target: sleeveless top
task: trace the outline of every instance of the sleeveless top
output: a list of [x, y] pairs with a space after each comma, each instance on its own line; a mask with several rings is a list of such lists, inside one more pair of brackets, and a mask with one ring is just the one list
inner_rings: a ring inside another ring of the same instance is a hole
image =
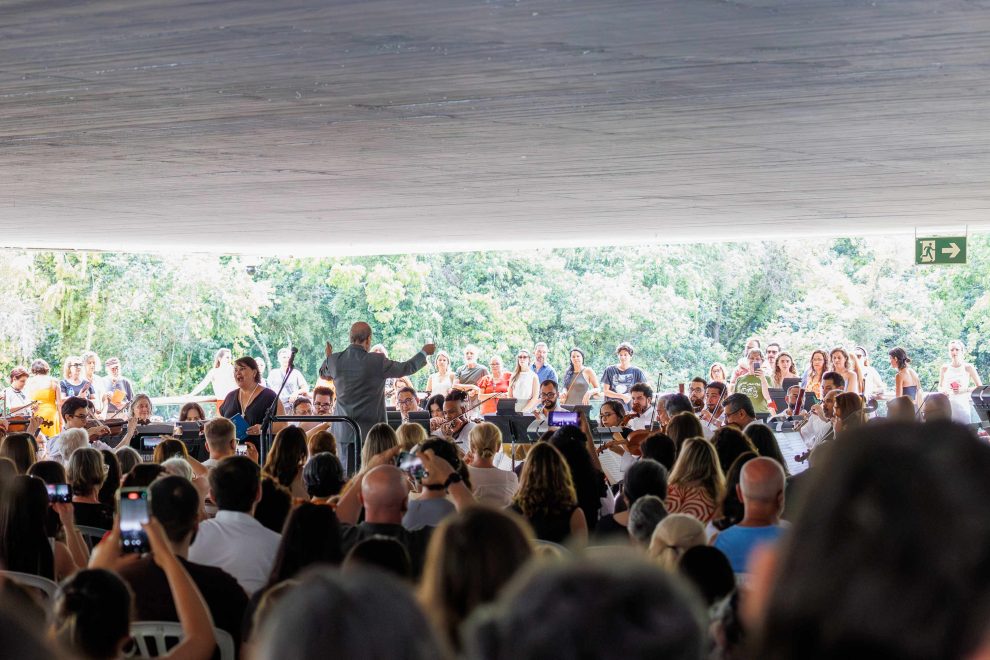
[[268, 388], [261, 388], [258, 394], [248, 405], [246, 410], [242, 411], [238, 395], [240, 389], [238, 388], [227, 395], [220, 407], [220, 416], [228, 419], [239, 413], [243, 416], [249, 426], [262, 423], [266, 412], [276, 398], [276, 393]]
[[570, 382], [566, 384], [567, 392], [566, 400], [564, 401], [564, 405], [578, 405], [582, 404], [585, 395], [589, 389], [589, 384], [582, 371], [574, 374]]
[[[956, 382], [961, 390], [967, 388], [970, 382], [970, 376], [966, 369], [967, 365], [965, 363], [957, 367], [953, 367], [950, 363], [946, 368], [943, 379], [944, 387], [951, 392], [951, 384]], [[950, 396], [964, 396], [968, 399], [970, 395], [964, 392], [960, 394], [950, 394]]]
[[[968, 365], [964, 363], [958, 367], [953, 367], [950, 363], [946, 368], [943, 380], [943, 386], [949, 391], [948, 395], [952, 409], [952, 420], [964, 424], [971, 422], [971, 412], [972, 404], [971, 396], [967, 390], [970, 383], [970, 376], [966, 369]], [[951, 383], [958, 383], [960, 393], [952, 393]]]
[[440, 395], [445, 396], [451, 391], [453, 383], [453, 373], [448, 371], [445, 379], [441, 379], [439, 373], [435, 373], [430, 376], [430, 383], [432, 387], [431, 391], [429, 392], [430, 396]]
[[902, 389], [903, 396], [906, 396], [913, 399], [917, 397], [918, 386], [914, 385], [910, 386], [903, 386]]

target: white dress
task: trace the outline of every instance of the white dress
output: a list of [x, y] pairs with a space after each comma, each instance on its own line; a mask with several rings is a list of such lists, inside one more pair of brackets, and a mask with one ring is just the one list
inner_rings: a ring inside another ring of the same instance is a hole
[[957, 394], [948, 394], [952, 409], [952, 418], [954, 422], [965, 424], [970, 423], [972, 406], [971, 396], [968, 391], [970, 383], [970, 376], [966, 368], [966, 364], [956, 367], [949, 364], [946, 368], [942, 382], [947, 391], [951, 392], [951, 383], [957, 382], [961, 391]]
[[534, 392], [534, 388], [538, 388], [538, 378], [533, 370], [527, 370], [520, 373], [513, 385], [511, 394], [517, 401], [515, 406], [516, 412], [531, 412], [532, 408], [526, 409]]
[[429, 392], [430, 396], [441, 395], [445, 397], [452, 390], [454, 375], [452, 372], [448, 371], [445, 379], [441, 377], [439, 373], [433, 373], [430, 377], [430, 382], [431, 388]]

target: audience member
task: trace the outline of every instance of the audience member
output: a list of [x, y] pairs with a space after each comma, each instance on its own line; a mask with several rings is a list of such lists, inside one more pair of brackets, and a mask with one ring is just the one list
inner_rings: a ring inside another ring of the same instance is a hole
[[518, 488], [518, 477], [514, 472], [500, 469], [494, 466], [494, 459], [501, 450], [501, 432], [498, 427], [491, 423], [486, 422], [477, 425], [470, 433], [470, 451], [466, 459], [475, 498], [480, 502], [503, 508], [509, 506]]
[[646, 495], [637, 499], [629, 508], [628, 533], [632, 541], [644, 547], [648, 547], [656, 526], [666, 517], [667, 513], [662, 497], [651, 495]]
[[339, 523], [331, 507], [310, 503], [302, 503], [291, 512], [282, 531], [282, 537], [273, 565], [267, 588], [270, 588], [286, 580], [297, 578], [304, 569], [314, 565], [337, 566], [343, 561]]
[[888, 421], [905, 422], [914, 422], [916, 418], [916, 411], [914, 402], [912, 398], [907, 396], [899, 396], [887, 402], [887, 411], [886, 418]]
[[655, 460], [665, 467], [668, 471], [672, 470], [676, 458], [677, 448], [674, 441], [669, 435], [659, 432], [655, 432], [646, 438], [641, 445], [641, 450], [642, 458], [647, 458]]
[[73, 452], [68, 465], [67, 476], [71, 489], [76, 524], [108, 530], [113, 526], [113, 508], [101, 503], [97, 497], [106, 477], [103, 459], [101, 452], [93, 448], [84, 447]]
[[342, 569], [347, 572], [358, 570], [378, 569], [405, 580], [413, 579], [411, 559], [407, 547], [395, 538], [381, 535], [373, 535], [362, 540], [353, 546], [344, 559]]
[[494, 601], [505, 586], [533, 554], [534, 541], [530, 530], [516, 517], [479, 505], [448, 518], [437, 528], [430, 541], [419, 597], [425, 611], [449, 646], [458, 652], [461, 648], [460, 626], [476, 608]]
[[742, 465], [740, 481], [736, 488], [744, 507], [744, 514], [741, 521], [719, 532], [712, 545], [725, 553], [735, 573], [746, 573], [750, 554], [757, 545], [774, 541], [781, 535], [780, 517], [784, 503], [785, 475], [779, 464], [771, 459], [759, 456]]
[[650, 540], [648, 554], [667, 570], [674, 571], [682, 556], [686, 551], [694, 547], [706, 545], [707, 541], [704, 524], [696, 516], [680, 513], [669, 513], [656, 527]]
[[539, 539], [557, 543], [570, 539], [579, 543], [587, 539], [588, 526], [585, 514], [579, 506], [570, 469], [562, 453], [550, 444], [541, 442], [534, 445], [528, 455], [522, 471], [519, 487], [510, 508], [521, 515], [530, 523]]
[[372, 458], [377, 455], [392, 449], [398, 446], [398, 439], [394, 430], [386, 423], [378, 423], [370, 428], [361, 449], [361, 472], [367, 471]]
[[147, 487], [163, 474], [164, 470], [161, 465], [154, 463], [141, 463], [132, 468], [125, 476], [121, 483], [122, 487], [135, 488]]
[[742, 467], [751, 460], [757, 458], [757, 453], [746, 451], [737, 457], [726, 472], [726, 487], [722, 498], [718, 506], [715, 519], [711, 523], [717, 530], [723, 530], [740, 522], [744, 516], [744, 506], [737, 487], [740, 483]]
[[647, 378], [640, 368], [632, 366], [633, 348], [628, 342], [623, 342], [615, 349], [618, 357], [618, 363], [605, 369], [601, 378], [602, 389], [606, 399], [616, 399], [622, 402], [627, 411], [631, 409], [631, 389], [634, 384], [646, 382]]
[[720, 499], [724, 489], [724, 478], [715, 449], [710, 442], [701, 438], [693, 438], [685, 440], [668, 480], [668, 491], [665, 505], [669, 513], [683, 513], [694, 516], [703, 523], [709, 522], [714, 515], [716, 504]]
[[889, 350], [890, 365], [898, 371], [895, 377], [895, 396], [906, 396], [912, 399], [916, 408], [920, 408], [923, 402], [923, 394], [919, 376], [910, 366], [911, 360], [904, 349], [899, 347]]
[[464, 349], [465, 364], [455, 372], [455, 377], [452, 389], [464, 392], [468, 395], [466, 407], [475, 407], [478, 403], [481, 392], [479, 384], [482, 379], [490, 375], [488, 369], [478, 364], [477, 360], [480, 356], [480, 352], [477, 347], [470, 345]]
[[560, 451], [567, 463], [577, 499], [578, 506], [585, 515], [586, 527], [589, 533], [595, 531], [604, 498], [610, 498], [604, 475], [597, 462], [597, 456], [590, 437], [576, 427], [568, 426], [559, 428], [551, 437], [549, 443]]
[[603, 516], [599, 521], [595, 529], [595, 535], [600, 541], [612, 536], [621, 535], [622, 540], [628, 541], [629, 537], [628, 527], [630, 518], [629, 508], [641, 497], [649, 495], [665, 498], [667, 493], [667, 470], [657, 462], [650, 459], [641, 459], [632, 465], [626, 473], [622, 487], [622, 496], [626, 509], [612, 515]]
[[[435, 527], [445, 518], [455, 512], [456, 508], [452, 501], [447, 498], [447, 486], [444, 475], [425, 472], [420, 481], [423, 490], [416, 499], [409, 500], [401, 523], [406, 529], [413, 530], [428, 526]], [[431, 451], [437, 456], [444, 459], [463, 477], [468, 471], [462, 464], [454, 445], [442, 439], [434, 438], [423, 444], [421, 451]]]
[[428, 438], [428, 434], [423, 426], [417, 423], [402, 423], [396, 430], [397, 442], [403, 451], [411, 452], [416, 447], [423, 444]]
[[303, 468], [303, 479], [308, 496], [314, 503], [321, 504], [327, 503], [333, 498], [338, 496], [344, 484], [343, 468], [339, 460], [335, 455], [328, 452], [320, 452], [312, 456]]
[[294, 502], [290, 491], [273, 479], [263, 476], [261, 480], [261, 496], [254, 511], [254, 517], [263, 527], [280, 534]]
[[563, 406], [588, 405], [592, 397], [598, 398], [601, 393], [599, 382], [594, 370], [589, 367], [585, 366], [585, 354], [580, 348], [571, 348], [569, 365], [563, 380], [560, 396], [563, 400]]
[[953, 409], [952, 404], [948, 396], [940, 392], [934, 392], [927, 395], [921, 408], [921, 417], [925, 422], [942, 421], [951, 421], [953, 418]]
[[443, 397], [451, 390], [454, 383], [454, 376], [450, 369], [451, 363], [450, 357], [448, 351], [438, 350], [435, 354], [434, 358], [435, 372], [430, 374], [427, 381], [426, 391], [430, 397], [439, 396]]
[[773, 432], [766, 424], [757, 422], [747, 425], [744, 429], [744, 434], [752, 444], [758, 455], [770, 458], [777, 461], [785, 472], [785, 476], [789, 474], [787, 464], [783, 456], [776, 436]]
[[336, 456], [338, 451], [336, 438], [331, 431], [319, 431], [313, 434], [307, 436], [307, 451], [310, 458], [319, 453], [329, 453]]
[[27, 433], [9, 433], [0, 440], [0, 457], [9, 458], [14, 464], [18, 474], [26, 474], [36, 459], [34, 437]]
[[704, 602], [710, 607], [716, 604], [734, 591], [736, 586], [736, 579], [730, 563], [722, 551], [714, 547], [705, 545], [697, 545], [684, 551], [677, 564], [678, 572], [696, 587]]
[[188, 557], [190, 561], [220, 568], [234, 576], [248, 594], [252, 594], [266, 583], [280, 542], [279, 534], [267, 529], [252, 516], [261, 496], [260, 466], [244, 456], [232, 456], [222, 460], [210, 471], [209, 480], [211, 498], [219, 508], [215, 518], [201, 523], [195, 539], [190, 547]]
[[121, 483], [122, 473], [120, 464], [115, 453], [106, 449], [100, 452], [103, 460], [106, 476], [97, 496], [98, 501], [113, 510], [111, 511], [116, 511], [116, 496]]
[[302, 478], [303, 467], [306, 461], [308, 452], [305, 432], [298, 427], [288, 426], [278, 432], [268, 453], [262, 471], [263, 475], [273, 479], [280, 485], [289, 490], [293, 497], [305, 499], [308, 497]]
[[627, 660], [633, 658], [662, 658], [666, 660], [698, 660], [704, 651], [703, 616], [700, 604], [671, 577], [639, 562], [625, 561], [602, 563], [584, 561], [542, 565], [533, 564], [504, 590], [495, 607], [473, 620], [466, 632], [466, 657], [472, 660], [559, 660], [578, 658], [594, 658], [600, 660]]
[[133, 469], [134, 467], [142, 462], [142, 457], [138, 451], [131, 447], [124, 447], [116, 449], [116, 457], [120, 467], [121, 479]]
[[688, 412], [681, 412], [671, 417], [666, 429], [667, 434], [673, 442], [675, 447], [675, 456], [680, 450], [685, 440], [696, 437], [711, 437], [714, 432], [709, 429], [704, 429], [696, 414]]
[[[199, 527], [199, 494], [188, 480], [174, 476], [166, 476], [153, 483], [149, 490], [149, 503], [152, 514], [161, 525], [166, 542], [201, 594], [210, 612], [214, 625], [230, 634], [239, 645], [242, 621], [247, 605], [247, 595], [235, 578], [220, 568], [188, 561], [189, 549]], [[180, 621], [167, 576], [153, 553], [120, 565], [115, 569], [129, 586], [134, 595], [134, 607], [137, 618], [142, 621]], [[246, 553], [254, 548], [241, 548]]]
[[223, 458], [236, 455], [237, 446], [236, 429], [231, 421], [222, 417], [211, 420], [204, 425], [203, 430], [207, 448], [210, 458], [202, 463], [208, 468], [214, 468]]
[[843, 347], [835, 347], [830, 354], [830, 365], [831, 371], [841, 376], [844, 382], [844, 387], [845, 391], [861, 394], [861, 387], [862, 375], [857, 363]]
[[726, 426], [718, 430], [714, 435], [712, 441], [717, 454], [722, 474], [726, 474], [733, 463], [741, 454], [748, 452], [757, 453], [756, 449], [750, 440], [740, 429], [733, 426]]

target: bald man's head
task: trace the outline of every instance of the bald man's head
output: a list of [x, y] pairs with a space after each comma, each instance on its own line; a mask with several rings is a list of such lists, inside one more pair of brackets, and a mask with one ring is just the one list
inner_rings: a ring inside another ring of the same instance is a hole
[[361, 499], [365, 509], [365, 518], [367, 522], [400, 524], [402, 516], [406, 509], [409, 486], [403, 472], [393, 465], [381, 465], [367, 472], [362, 481], [361, 490]]
[[365, 322], [355, 322], [350, 329], [350, 342], [356, 344], [370, 344], [371, 335], [372, 333], [370, 325]]
[[952, 417], [952, 406], [948, 396], [940, 392], [929, 394], [925, 400], [922, 409], [924, 421], [951, 421]]
[[785, 484], [785, 474], [779, 463], [769, 458], [759, 457], [746, 462], [742, 469], [740, 480], [740, 488], [744, 502], [751, 500], [765, 502], [773, 502], [783, 492]]

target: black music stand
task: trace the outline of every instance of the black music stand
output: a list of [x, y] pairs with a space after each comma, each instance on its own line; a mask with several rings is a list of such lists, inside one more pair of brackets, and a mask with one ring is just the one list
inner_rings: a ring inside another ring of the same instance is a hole
[[507, 437], [510, 441], [513, 470], [515, 467], [516, 445], [522, 443], [529, 443], [536, 439], [529, 437], [529, 427], [536, 418], [532, 415], [516, 415], [490, 415], [485, 417], [485, 420], [493, 424], [499, 428], [504, 442]]

